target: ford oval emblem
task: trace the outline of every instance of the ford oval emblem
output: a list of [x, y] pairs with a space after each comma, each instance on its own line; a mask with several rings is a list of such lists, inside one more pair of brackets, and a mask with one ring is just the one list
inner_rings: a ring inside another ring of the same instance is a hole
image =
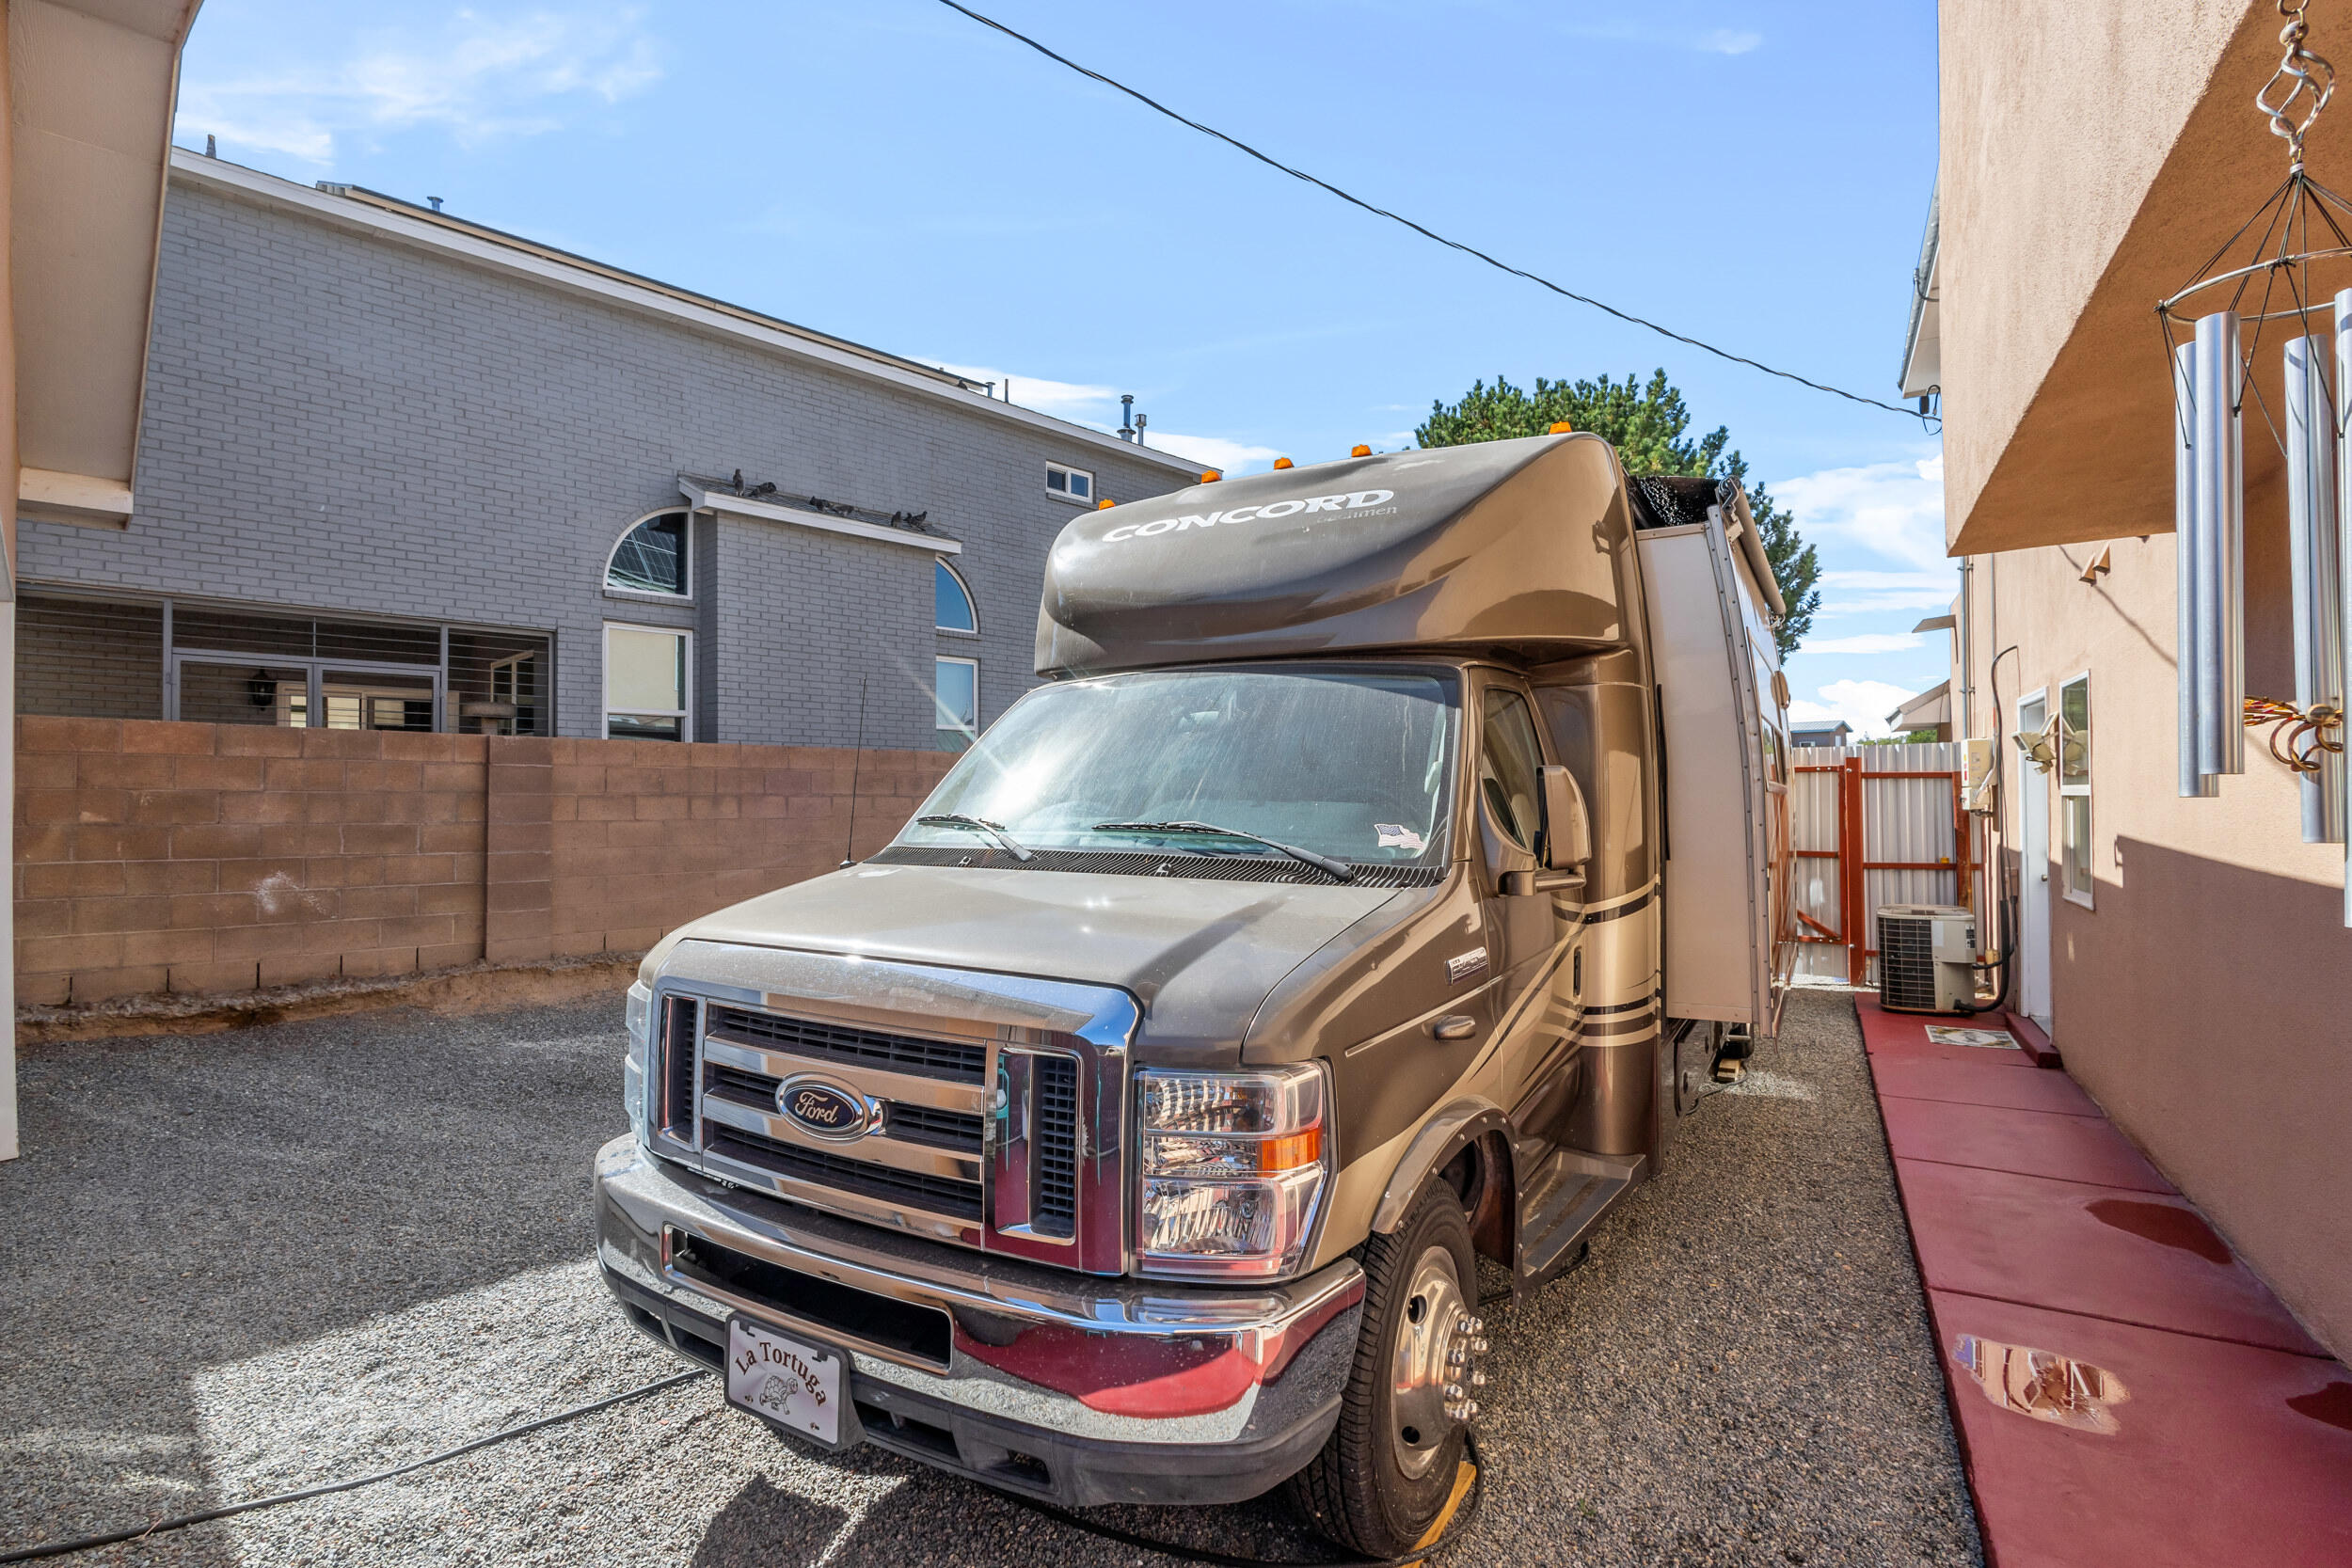
[[863, 1136], [869, 1129], [873, 1110], [865, 1098], [839, 1085], [809, 1075], [794, 1075], [778, 1084], [776, 1101], [780, 1115], [818, 1137], [848, 1140]]

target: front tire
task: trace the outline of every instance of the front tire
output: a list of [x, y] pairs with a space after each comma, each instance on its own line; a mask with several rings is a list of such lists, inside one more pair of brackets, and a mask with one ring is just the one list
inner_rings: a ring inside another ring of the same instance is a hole
[[1366, 1275], [1365, 1307], [1359, 1344], [1337, 1425], [1321, 1452], [1289, 1482], [1292, 1501], [1324, 1534], [1364, 1556], [1386, 1559], [1411, 1551], [1438, 1517], [1451, 1495], [1476, 1403], [1469, 1395], [1484, 1378], [1474, 1370], [1475, 1356], [1486, 1347], [1476, 1312], [1476, 1266], [1467, 1217], [1449, 1187], [1432, 1181], [1393, 1233], [1371, 1237], [1357, 1253]]

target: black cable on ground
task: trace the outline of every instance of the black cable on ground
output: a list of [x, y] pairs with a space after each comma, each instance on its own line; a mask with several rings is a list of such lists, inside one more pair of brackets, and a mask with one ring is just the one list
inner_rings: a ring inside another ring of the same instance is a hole
[[541, 1430], [554, 1426], [710, 1374], [700, 1368], [652, 1381], [628, 1390], [512, 1427], [404, 1465], [351, 1479], [242, 1501], [201, 1512], [161, 1520], [140, 1527], [0, 1552], [0, 1565], [58, 1557], [140, 1539], [247, 1513], [377, 1484]]
[[[698, 1368], [655, 1380], [628, 1390], [500, 1431], [401, 1465], [358, 1477], [245, 1500], [124, 1529], [54, 1542], [0, 1552], [0, 1565], [60, 1557], [138, 1540], [249, 1513], [374, 1485], [708, 1375]], [[1466, 1433], [1466, 1452], [1472, 1468], [1471, 1486], [1437, 1543], [1392, 1559], [1280, 1560], [1247, 1557], [1152, 1538], [1084, 1517], [1049, 1503], [1008, 1491], [1001, 1496], [1085, 1533], [1184, 1560], [1230, 1568], [1403, 1568], [1455, 1544], [1470, 1526], [1484, 1498], [1485, 1474], [1474, 1435]]]
[[950, 8], [1025, 45], [1058, 64], [1125, 95], [1176, 122], [1228, 145], [1272, 168], [1314, 186], [1366, 212], [1399, 224], [1433, 241], [1562, 296], [1709, 355], [1847, 401], [1916, 419], [1928, 429], [1940, 428], [1931, 415], [1815, 381], [1724, 349], [1569, 289], [1359, 198], [1307, 171], [1282, 162], [1229, 135], [1182, 114], [1119, 81], [1070, 59], [1032, 38], [953, 0], [940, 0]]

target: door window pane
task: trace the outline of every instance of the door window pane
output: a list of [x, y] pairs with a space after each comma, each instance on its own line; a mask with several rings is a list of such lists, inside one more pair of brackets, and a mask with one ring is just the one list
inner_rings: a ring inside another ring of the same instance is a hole
[[1481, 790], [1497, 827], [1521, 847], [1533, 850], [1539, 823], [1540, 752], [1533, 718], [1525, 698], [1516, 691], [1497, 689], [1486, 693], [1480, 761]]
[[942, 657], [935, 660], [935, 689], [938, 729], [971, 731], [977, 729], [977, 664], [974, 660]]
[[179, 717], [185, 721], [301, 727], [308, 723], [308, 669], [182, 660], [179, 664]]
[[321, 675], [321, 703], [326, 727], [358, 730], [432, 731], [434, 715], [434, 681], [429, 677], [328, 670]]

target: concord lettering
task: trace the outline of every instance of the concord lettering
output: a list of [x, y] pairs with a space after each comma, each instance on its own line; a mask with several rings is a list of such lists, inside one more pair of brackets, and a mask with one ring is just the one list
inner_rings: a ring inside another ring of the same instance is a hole
[[1339, 513], [1353, 512], [1377, 507], [1393, 498], [1394, 492], [1386, 489], [1282, 500], [1202, 515], [1191, 515], [1139, 523], [1123, 524], [1104, 533], [1104, 542], [1118, 542], [1133, 537], [1150, 537], [1165, 533], [1321, 512]]

